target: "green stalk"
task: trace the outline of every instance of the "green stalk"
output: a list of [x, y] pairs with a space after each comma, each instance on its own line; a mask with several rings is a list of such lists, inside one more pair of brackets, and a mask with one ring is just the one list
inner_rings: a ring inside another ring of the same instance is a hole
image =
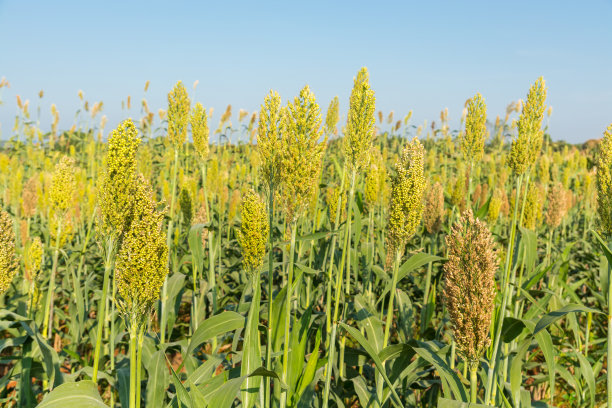
[[470, 397], [471, 395], [470, 402], [476, 405], [477, 401], [477, 390], [478, 392], [477, 383], [477, 374], [478, 366], [476, 363], [472, 362], [470, 364]]
[[494, 339], [492, 351], [492, 355], [488, 371], [487, 386], [485, 390], [485, 403], [490, 403], [491, 393], [493, 390], [493, 378], [496, 366], [502, 327], [508, 300], [508, 295], [511, 266], [517, 224], [518, 212], [518, 204], [519, 200], [523, 175], [518, 175], [516, 183], [516, 192], [515, 203], [509, 239], [507, 249], [503, 279], [502, 284], [502, 303], [499, 310], [499, 314], [496, 328], [494, 334]]
[[130, 354], [130, 376], [129, 399], [129, 408], [137, 408], [137, 402], [136, 398], [137, 392], [136, 388], [137, 374], [137, 355], [136, 348], [137, 350], [138, 331], [137, 326], [134, 322], [130, 322], [131, 326], [130, 331], [130, 344], [129, 348]]
[[106, 305], [106, 301], [109, 283], [110, 271], [111, 271], [113, 262], [115, 245], [113, 236], [107, 237], [105, 266], [102, 291], [102, 296], [100, 299], [97, 314], [97, 323], [96, 342], [94, 352], [93, 371], [92, 380], [95, 384], [97, 381], [100, 355], [102, 339], [102, 335]]
[[56, 239], [56, 243], [53, 255], [52, 271], [50, 278], [45, 310], [43, 328], [43, 336], [49, 339], [51, 338], [52, 329], [53, 309], [55, 285], [55, 277], [57, 270], [57, 266], [59, 254], [59, 249], [61, 238], [62, 223], [60, 219], [58, 223]]
[[[353, 168], [351, 176], [351, 186], [349, 191], [347, 220], [345, 225], [346, 231], [345, 240], [346, 238], [345, 246], [345, 250], [343, 253], [343, 258], [346, 257], [346, 278], [345, 293], [346, 297], [345, 306], [343, 309], [343, 318], [345, 317], [348, 307], [348, 299], [350, 295], [351, 275], [351, 264], [352, 224], [352, 215], [354, 196], [354, 192], [356, 176], [356, 170]], [[339, 361], [338, 368], [340, 377], [344, 377], [344, 361], [346, 342], [346, 336], [344, 333], [341, 337], [339, 353]]]
[[[274, 272], [273, 239], [274, 205], [274, 191], [272, 186], [270, 186], [268, 200], [269, 233], [268, 238], [268, 322], [267, 335], [266, 358], [266, 369], [272, 371], [272, 341], [273, 313], [272, 309], [273, 303], [273, 278]], [[265, 378], [265, 388], [264, 397], [265, 399], [264, 406], [270, 408], [272, 400], [272, 381], [269, 376]]]
[[[167, 240], [167, 245], [169, 250], [168, 257], [168, 265], [169, 267], [172, 258], [171, 254], [173, 229], [173, 221], [177, 183], [178, 170], [179, 152], [179, 148], [175, 147], [174, 151], [175, 153], [174, 158], [173, 175], [171, 189], [171, 201], [168, 225]], [[162, 288], [160, 322], [159, 320], [160, 331], [160, 344], [165, 344], [167, 307], [167, 277], [166, 277]]]
[[[429, 302], [431, 285], [432, 269], [432, 263], [430, 262], [428, 266], [426, 277], [424, 297], [423, 303], [423, 307], [421, 317], [421, 338], [424, 334], [429, 320]], [[431, 243], [430, 247], [432, 255], [436, 255], [435, 242], [435, 236], [433, 233], [431, 236]]]
[[[291, 239], [289, 260], [287, 278], [287, 286], [285, 309], [284, 348], [283, 355], [282, 378], [283, 382], [287, 384], [289, 360], [289, 345], [290, 325], [292, 306], [291, 300], [292, 298], [293, 273], [296, 236], [297, 222], [293, 221], [291, 225]], [[287, 403], [287, 390], [282, 390], [280, 407], [285, 408]]]
[[136, 371], [136, 400], [137, 406], [140, 406], [141, 398], [141, 390], [142, 368], [142, 352], [144, 336], [145, 325], [142, 325], [138, 331], [138, 345], [136, 362], [137, 366]]
[[609, 262], [608, 267], [608, 320], [607, 353], [607, 367], [609, 367], [607, 371], [607, 407], [612, 408], [612, 369], [610, 369], [612, 366], [612, 279], [612, 266]]
[[[327, 408], [328, 406], [330, 390], [331, 374], [334, 359], [335, 347], [335, 342], [337, 333], [338, 319], [340, 300], [340, 296], [342, 289], [342, 280], [345, 261], [346, 257], [342, 256], [336, 276], [335, 299], [331, 339], [329, 343], [329, 357], [326, 366], [326, 375], [323, 404], [323, 408]], [[345, 253], [348, 245], [348, 241], [345, 236], [344, 239], [343, 253]], [[333, 264], [333, 257], [330, 263], [330, 269]]]
[[393, 269], [392, 282], [390, 290], [385, 327], [383, 341], [383, 349], [387, 346], [390, 332], [390, 328], [392, 324], [392, 320], [394, 307], [394, 297], [396, 289], [398, 277], [399, 264], [401, 259], [401, 254], [400, 250], [397, 250], [394, 264]]

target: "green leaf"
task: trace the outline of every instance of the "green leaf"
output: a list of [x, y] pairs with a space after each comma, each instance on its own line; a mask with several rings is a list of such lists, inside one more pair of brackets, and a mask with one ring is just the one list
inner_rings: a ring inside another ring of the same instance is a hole
[[520, 335], [525, 327], [525, 323], [521, 320], [510, 317], [505, 317], [503, 322], [502, 333], [502, 340], [506, 343], [510, 343]]
[[441, 377], [444, 395], [449, 397], [460, 398], [464, 401], [468, 399], [466, 390], [458, 376], [436, 352], [428, 343], [419, 343], [420, 347], [415, 347], [414, 350], [418, 355], [430, 363], [435, 366]]
[[438, 408], [489, 408], [487, 407], [493, 408], [492, 406], [473, 403], [463, 402], [449, 399], [441, 397], [438, 401]]
[[226, 311], [211, 317], [200, 324], [192, 337], [186, 354], [189, 355], [199, 346], [203, 343], [224, 333], [244, 327], [245, 321], [243, 316], [235, 312], [230, 311]]
[[373, 360], [379, 372], [387, 384], [391, 391], [395, 399], [394, 404], [400, 407], [402, 406], [401, 400], [397, 394], [385, 371], [384, 365], [383, 364], [375, 350], [372, 347], [364, 336], [356, 329], [341, 322], [339, 322], [340, 326], [344, 328], [353, 338], [359, 342], [359, 343]]
[[159, 407], [164, 400], [166, 395], [166, 389], [169, 381], [166, 360], [165, 350], [156, 351], [149, 360], [144, 361], [148, 375], [148, 379], [146, 387], [146, 407]]
[[552, 312], [548, 313], [539, 320], [536, 325], [533, 334], [536, 335], [536, 334], [567, 314], [575, 312], [585, 312], [600, 313], [599, 311], [577, 304], [568, 304], [557, 310]]
[[64, 408], [68, 407], [89, 408], [107, 408], [99, 394], [97, 386], [93, 381], [83, 381], [66, 383], [59, 386], [45, 397], [41, 403], [36, 408]]

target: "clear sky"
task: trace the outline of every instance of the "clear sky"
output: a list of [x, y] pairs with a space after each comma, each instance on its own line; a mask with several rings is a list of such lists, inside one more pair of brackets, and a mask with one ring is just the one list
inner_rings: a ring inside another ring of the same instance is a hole
[[9, 79], [11, 89], [3, 89], [0, 114], [3, 136], [10, 132], [16, 111], [15, 95], [36, 102], [38, 90], [44, 89], [43, 124], [50, 122], [49, 104], [56, 103], [65, 128], [71, 125], [79, 103], [77, 92], [81, 88], [90, 102], [104, 101], [104, 114], [108, 116], [108, 131], [127, 114], [121, 111], [121, 102], [129, 94], [136, 103], [142, 98], [145, 81], [152, 81], [147, 96], [150, 108], [166, 108], [166, 94], [177, 80], [183, 80], [191, 92], [193, 81], [200, 80], [195, 99], [216, 110], [212, 123], [216, 124], [227, 104], [250, 111], [257, 110], [268, 90], [276, 89], [285, 100], [296, 95], [305, 84], [309, 84], [324, 111], [334, 95], [339, 95], [344, 119], [353, 77], [361, 66], [368, 67], [379, 110], [402, 116], [413, 109], [413, 124], [439, 119], [439, 111], [448, 107], [452, 126], [456, 128], [465, 100], [480, 91], [486, 100], [491, 121], [504, 114], [507, 103], [525, 97], [529, 86], [542, 74], [548, 85], [548, 103], [554, 109], [550, 124], [551, 137], [576, 142], [599, 137], [612, 119], [612, 1], [425, 1], [421, 2], [325, 1], [282, 1], [276, 2], [206, 1], [48, 1], [0, 0], [0, 76]]

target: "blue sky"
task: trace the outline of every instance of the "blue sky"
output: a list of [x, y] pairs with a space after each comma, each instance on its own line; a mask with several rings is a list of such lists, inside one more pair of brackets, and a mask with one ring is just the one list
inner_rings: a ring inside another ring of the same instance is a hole
[[177, 80], [183, 80], [191, 92], [191, 84], [199, 79], [196, 100], [215, 109], [215, 125], [227, 104], [250, 111], [257, 110], [269, 89], [277, 89], [285, 101], [297, 94], [302, 86], [309, 83], [324, 111], [334, 95], [339, 95], [344, 122], [352, 80], [360, 66], [367, 66], [377, 99], [377, 109], [402, 116], [412, 109], [415, 124], [438, 119], [440, 110], [449, 108], [451, 124], [457, 126], [465, 100], [480, 91], [487, 101], [489, 118], [504, 114], [507, 103], [524, 98], [531, 83], [542, 74], [548, 85], [548, 102], [554, 109], [549, 128], [553, 138], [577, 142], [599, 137], [612, 119], [612, 1], [521, 1], [505, 2], [483, 1], [377, 2], [353, 1], [255, 2], [55, 1], [0, 0], [0, 76], [9, 79], [12, 88], [3, 90], [0, 117], [3, 135], [9, 134], [16, 111], [15, 94], [34, 103], [40, 89], [46, 92], [42, 103], [43, 125], [50, 123], [49, 105], [57, 104], [63, 128], [71, 125], [79, 103], [77, 92], [81, 88], [90, 102], [104, 100], [104, 114], [108, 116], [108, 131], [128, 114], [121, 110], [121, 101], [131, 94], [133, 102], [142, 99], [145, 81], [152, 81], [146, 97], [153, 110], [166, 107], [166, 94]]

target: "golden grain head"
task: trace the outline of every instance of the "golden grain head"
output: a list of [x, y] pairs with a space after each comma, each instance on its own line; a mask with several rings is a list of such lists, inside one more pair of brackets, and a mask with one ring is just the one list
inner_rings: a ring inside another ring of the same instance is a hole
[[27, 246], [26, 255], [24, 260], [25, 266], [25, 278], [31, 282], [35, 282], [38, 278], [41, 267], [42, 260], [43, 256], [43, 248], [42, 243], [39, 237], [35, 237]]
[[191, 127], [194, 147], [200, 159], [204, 161], [208, 158], [209, 150], [209, 136], [208, 117], [206, 111], [199, 101], [192, 110], [189, 118]]
[[253, 190], [247, 192], [240, 205], [241, 221], [241, 225], [238, 234], [238, 241], [242, 249], [243, 261], [243, 267], [247, 272], [252, 273], [256, 271], [263, 263], [269, 231], [269, 227], [265, 204], [258, 195]]
[[15, 235], [13, 226], [13, 222], [10, 215], [5, 211], [0, 209], [0, 294], [6, 292], [18, 270], [18, 263], [15, 248]]
[[282, 124], [281, 166], [282, 200], [289, 222], [293, 223], [305, 212], [315, 191], [322, 163], [323, 155], [326, 145], [327, 138], [320, 142], [323, 135], [321, 124], [322, 120], [319, 106], [316, 102], [314, 95], [307, 86], [301, 90], [299, 95], [283, 109]]
[[604, 133], [604, 135], [599, 147], [599, 151], [597, 159], [597, 171], [596, 176], [598, 212], [600, 223], [600, 231], [609, 237], [612, 237], [612, 124], [610, 124]]
[[266, 96], [260, 110], [257, 143], [257, 147], [261, 163], [260, 170], [262, 177], [268, 188], [275, 188], [280, 184], [281, 168], [281, 139], [282, 115], [281, 98], [277, 92], [271, 91]]
[[425, 149], [416, 137], [404, 147], [400, 157], [395, 166], [396, 173], [391, 182], [391, 197], [388, 228], [388, 251], [402, 251], [408, 239], [414, 235], [421, 220], [423, 211], [423, 195], [426, 184], [424, 174], [424, 161]]
[[349, 109], [343, 147], [348, 166], [354, 170], [358, 170], [367, 164], [369, 160], [369, 155], [375, 133], [375, 100], [374, 91], [370, 88], [368, 70], [364, 67], [359, 72], [355, 80], [349, 103]]
[[166, 233], [162, 229], [164, 213], [156, 209], [157, 205], [150, 186], [141, 174], [137, 180], [135, 193], [133, 198], [134, 202], [132, 221], [129, 228], [125, 233], [119, 250], [116, 257], [116, 271], [117, 287], [119, 296], [117, 303], [121, 312], [127, 316], [129, 323], [142, 322], [148, 315], [155, 302], [159, 299], [161, 289], [168, 271], [168, 248], [166, 242]]
[[508, 164], [515, 174], [519, 175], [525, 173], [529, 167], [533, 165], [540, 153], [543, 140], [543, 131], [541, 128], [545, 107], [546, 93], [545, 82], [541, 76], [532, 86], [528, 94], [527, 100], [522, 106], [522, 112], [517, 123], [518, 135], [512, 142]]
[[50, 194], [51, 205], [56, 212], [61, 213], [66, 212], [71, 205], [76, 188], [75, 173], [75, 162], [73, 158], [64, 155], [56, 166], [52, 179]]
[[133, 197], [135, 192], [137, 175], [136, 171], [137, 167], [136, 153], [140, 142], [137, 129], [132, 121], [128, 119], [120, 124], [111, 134], [108, 141], [108, 148], [105, 162], [106, 166], [101, 178], [98, 193], [101, 226], [107, 234], [119, 236], [124, 232], [128, 225], [129, 219], [133, 206]]
[[444, 190], [442, 185], [440, 182], [436, 182], [426, 195], [423, 216], [424, 226], [428, 233], [433, 234], [439, 232], [443, 224], [445, 215], [444, 200]]
[[444, 266], [444, 300], [449, 314], [458, 351], [471, 363], [477, 362], [490, 343], [489, 332], [494, 305], [496, 287], [495, 282], [495, 275], [498, 265], [498, 258], [496, 254], [494, 240], [486, 224], [478, 219], [474, 218], [472, 212], [468, 209], [459, 218], [452, 228], [450, 234], [445, 238], [448, 250], [448, 260]]
[[325, 130], [328, 135], [335, 135], [337, 132], [337, 125], [339, 121], [339, 99], [336, 95], [329, 104], [325, 119]]
[[486, 123], [486, 105], [484, 99], [479, 92], [474, 97], [468, 100], [467, 105], [467, 114], [465, 122], [465, 131], [460, 134], [460, 140], [461, 150], [464, 158], [469, 161], [476, 162], [481, 159], [484, 151], [484, 144], [487, 136]]
[[185, 143], [187, 134], [187, 127], [189, 119], [190, 101], [188, 94], [184, 85], [179, 81], [168, 95], [168, 108], [167, 113], [168, 127], [167, 131], [168, 137], [172, 144], [177, 148]]

